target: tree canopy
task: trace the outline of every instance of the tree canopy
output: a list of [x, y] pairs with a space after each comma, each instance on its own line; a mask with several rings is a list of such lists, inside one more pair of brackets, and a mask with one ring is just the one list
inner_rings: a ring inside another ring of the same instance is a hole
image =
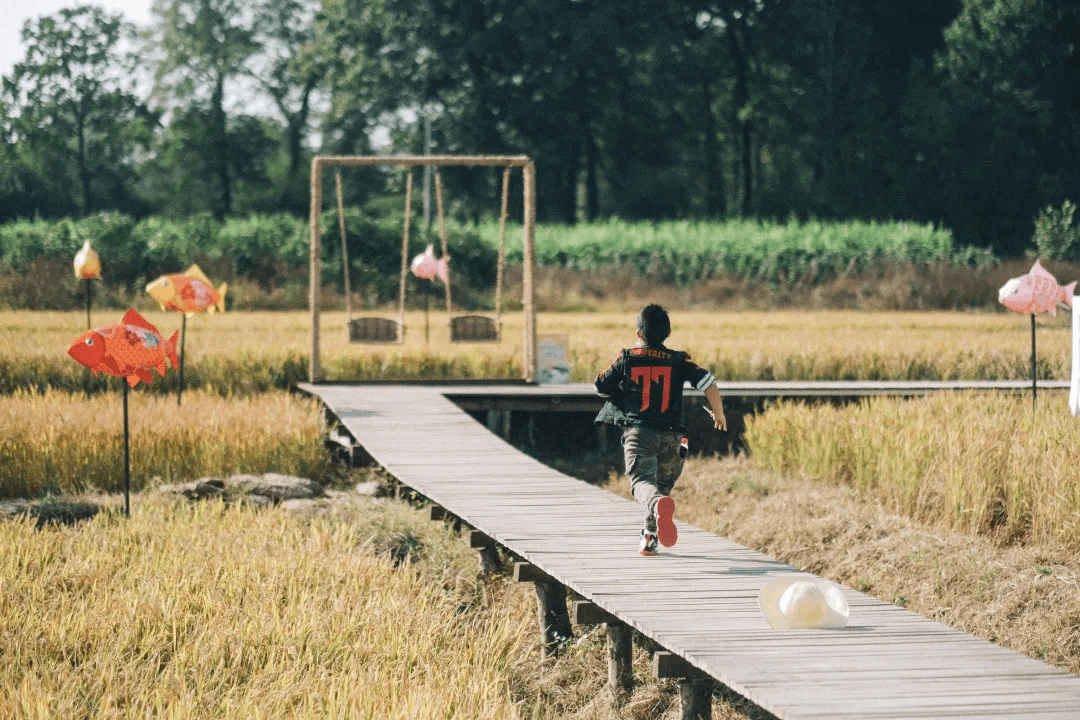
[[[94, 7], [78, 7], [32, 20], [22, 29], [27, 54], [3, 83], [0, 95], [0, 219], [78, 215], [106, 209], [174, 215], [208, 212], [220, 217], [258, 211], [306, 212], [309, 160], [316, 153], [422, 152], [424, 118], [431, 122], [434, 153], [525, 153], [538, 162], [538, 213], [542, 221], [570, 223], [586, 219], [752, 218], [899, 219], [949, 226], [958, 242], [1016, 256], [1031, 246], [1035, 218], [1046, 206], [1080, 200], [1080, 8], [1066, 0], [912, 0], [900, 4], [865, 0], [672, 0], [513, 0], [154, 0], [152, 24], [142, 30], [139, 50], [149, 92], [137, 92], [127, 25]], [[448, 168], [444, 172], [454, 211], [474, 220], [498, 211], [498, 180], [493, 173]], [[346, 184], [351, 204], [397, 190], [393, 175], [358, 170]], [[389, 137], [389, 146], [372, 148], [376, 137]]]

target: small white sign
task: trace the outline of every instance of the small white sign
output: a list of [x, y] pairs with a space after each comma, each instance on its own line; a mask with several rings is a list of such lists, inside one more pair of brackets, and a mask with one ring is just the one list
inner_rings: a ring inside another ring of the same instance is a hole
[[570, 362], [568, 348], [568, 335], [539, 335], [537, 339], [538, 367], [538, 384], [559, 384], [570, 383]]

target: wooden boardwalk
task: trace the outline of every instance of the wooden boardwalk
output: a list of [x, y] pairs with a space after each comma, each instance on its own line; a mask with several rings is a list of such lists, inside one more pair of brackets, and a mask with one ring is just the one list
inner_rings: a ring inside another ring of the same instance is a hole
[[461, 387], [373, 385], [305, 385], [299, 388], [318, 397], [364, 449], [393, 476], [713, 678], [780, 718], [1080, 718], [1080, 677], [844, 587], [851, 611], [848, 627], [841, 630], [772, 630], [758, 610], [758, 593], [770, 578], [799, 570], [678, 520], [679, 543], [651, 558], [636, 554], [642, 511], [636, 503], [560, 473], [523, 454], [484, 427], [445, 396], [463, 392]]

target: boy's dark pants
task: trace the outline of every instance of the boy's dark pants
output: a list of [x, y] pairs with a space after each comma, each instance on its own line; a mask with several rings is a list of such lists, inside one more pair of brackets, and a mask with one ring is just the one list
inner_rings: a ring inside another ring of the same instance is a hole
[[645, 530], [655, 533], [657, 529], [655, 512], [656, 504], [660, 497], [669, 495], [683, 468], [683, 459], [679, 454], [682, 433], [676, 431], [658, 430], [646, 427], [630, 427], [624, 429], [622, 440], [624, 452], [625, 471], [630, 480], [632, 493], [635, 499], [645, 507]]

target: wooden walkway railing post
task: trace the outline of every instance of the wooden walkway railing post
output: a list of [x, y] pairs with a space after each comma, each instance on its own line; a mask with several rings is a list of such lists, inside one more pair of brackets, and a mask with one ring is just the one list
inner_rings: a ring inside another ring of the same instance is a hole
[[566, 589], [562, 584], [529, 563], [516, 561], [514, 569], [514, 581], [519, 582], [533, 582], [537, 598], [538, 620], [543, 640], [542, 651], [544, 658], [557, 657], [560, 647], [573, 636], [570, 619], [567, 609]]

